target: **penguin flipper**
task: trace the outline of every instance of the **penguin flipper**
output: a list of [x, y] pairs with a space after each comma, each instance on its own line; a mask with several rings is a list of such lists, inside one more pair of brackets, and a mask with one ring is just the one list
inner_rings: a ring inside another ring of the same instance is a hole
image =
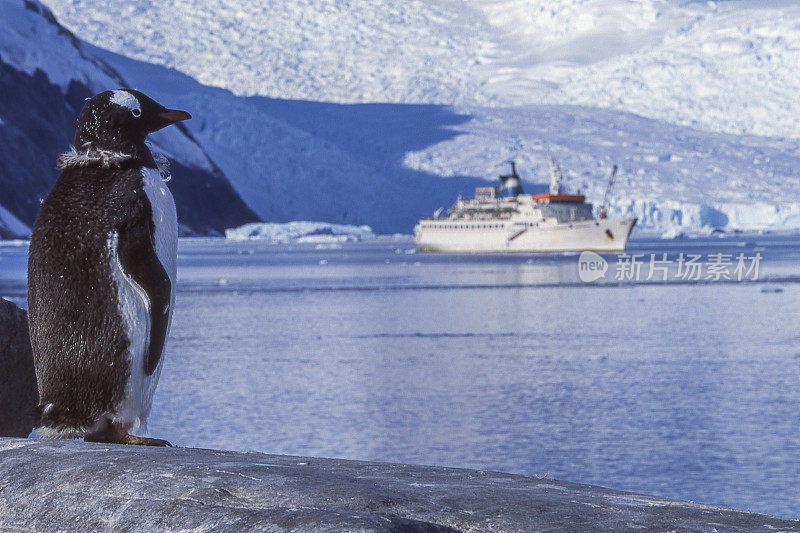
[[123, 270], [129, 276], [139, 285], [149, 298], [150, 337], [148, 345], [148, 351], [144, 359], [145, 375], [153, 375], [161, 358], [165, 343], [171, 310], [171, 281], [156, 252], [151, 228], [148, 218], [142, 217], [127, 224], [119, 230], [118, 257]]

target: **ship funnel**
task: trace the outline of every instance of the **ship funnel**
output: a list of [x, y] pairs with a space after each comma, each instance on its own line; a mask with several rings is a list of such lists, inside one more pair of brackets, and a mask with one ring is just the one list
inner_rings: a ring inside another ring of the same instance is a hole
[[560, 195], [562, 191], [562, 187], [561, 185], [563, 178], [559, 165], [553, 156], [548, 151], [548, 160], [550, 171], [550, 175], [551, 179], [549, 191], [551, 195]]
[[508, 175], [499, 175], [502, 183], [500, 190], [499, 197], [512, 198], [524, 193], [521, 184], [520, 179], [516, 171], [515, 165], [515, 161], [508, 161], [510, 164], [512, 169], [512, 173]]

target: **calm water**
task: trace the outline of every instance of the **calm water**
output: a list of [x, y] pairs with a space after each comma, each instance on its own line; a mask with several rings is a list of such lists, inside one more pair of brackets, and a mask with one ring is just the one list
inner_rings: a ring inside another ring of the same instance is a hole
[[[150, 420], [150, 433], [179, 445], [469, 467], [549, 477], [800, 518], [800, 296], [800, 237], [737, 237], [721, 239], [632, 242], [630, 251], [675, 259], [680, 252], [762, 255], [758, 282], [651, 283], [607, 282], [584, 284], [578, 278], [578, 256], [470, 256], [413, 254], [409, 240], [354, 244], [336, 248], [197, 240], [181, 242], [177, 303], [164, 368]], [[25, 246], [0, 246], [0, 294], [24, 304]]]

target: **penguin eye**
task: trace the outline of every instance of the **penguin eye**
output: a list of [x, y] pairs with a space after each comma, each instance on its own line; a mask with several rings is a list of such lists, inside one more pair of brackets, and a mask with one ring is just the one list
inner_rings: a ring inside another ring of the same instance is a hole
[[135, 118], [139, 118], [140, 117], [142, 112], [141, 111], [140, 109], [134, 109], [130, 111]]

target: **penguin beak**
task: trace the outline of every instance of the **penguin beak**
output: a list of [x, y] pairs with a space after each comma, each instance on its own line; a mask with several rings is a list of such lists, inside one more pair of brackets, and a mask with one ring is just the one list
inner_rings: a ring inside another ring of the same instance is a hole
[[188, 112], [177, 110], [173, 110], [169, 109], [159, 114], [160, 117], [166, 120], [171, 124], [190, 119], [192, 118]]
[[164, 111], [158, 114], [158, 120], [155, 120], [147, 129], [150, 134], [173, 124], [193, 118], [188, 112], [170, 109], [165, 109]]

